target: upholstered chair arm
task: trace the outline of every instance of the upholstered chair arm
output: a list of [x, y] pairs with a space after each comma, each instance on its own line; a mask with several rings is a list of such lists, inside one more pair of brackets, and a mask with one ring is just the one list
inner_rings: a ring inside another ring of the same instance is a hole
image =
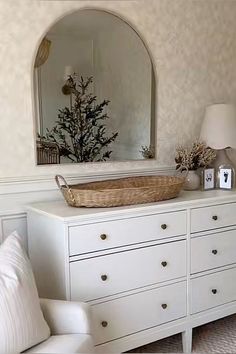
[[44, 299], [40, 299], [41, 308], [45, 319], [49, 326], [51, 330], [51, 335], [71, 334], [75, 334], [79, 333], [84, 334], [91, 334], [90, 317], [89, 305], [85, 303], [79, 302], [74, 302], [58, 300]]

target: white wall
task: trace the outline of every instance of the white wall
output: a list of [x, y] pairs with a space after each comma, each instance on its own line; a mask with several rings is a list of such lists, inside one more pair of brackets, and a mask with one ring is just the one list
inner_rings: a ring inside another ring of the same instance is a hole
[[[198, 137], [205, 106], [213, 102], [221, 101], [236, 101], [236, 2], [232, 0], [176, 0], [98, 1], [80, 1], [0, 0], [0, 53], [1, 57], [0, 76], [0, 130], [1, 134], [0, 145], [0, 176], [4, 181], [52, 178], [57, 173], [68, 175], [86, 175], [93, 174], [102, 175], [105, 171], [114, 172], [126, 169], [135, 170], [144, 166], [148, 168], [172, 164], [176, 145], [181, 141], [187, 142]], [[139, 163], [139, 162], [126, 163], [90, 164], [58, 166], [36, 166], [35, 159], [32, 96], [32, 66], [37, 46], [45, 33], [54, 21], [70, 11], [85, 7], [93, 7], [106, 9], [123, 17], [141, 34], [152, 54], [158, 80], [157, 95], [158, 93], [157, 112], [158, 121], [157, 128], [157, 142], [158, 162]]]
[[149, 146], [150, 142], [151, 116], [151, 79], [152, 71], [150, 57], [145, 47], [135, 32], [126, 24], [119, 19], [114, 17], [109, 29], [101, 30], [98, 34], [94, 41], [94, 61], [95, 93], [101, 102], [104, 98], [110, 100], [107, 112], [111, 119], [107, 122], [110, 132], [118, 132], [118, 136], [114, 144], [109, 147], [113, 152], [111, 156], [112, 160], [142, 159], [140, 151], [142, 146]]

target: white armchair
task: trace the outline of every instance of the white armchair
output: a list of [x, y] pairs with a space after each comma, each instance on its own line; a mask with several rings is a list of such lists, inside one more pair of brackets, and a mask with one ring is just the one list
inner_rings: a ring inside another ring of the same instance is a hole
[[91, 330], [89, 318], [89, 305], [81, 302], [71, 302], [59, 300], [41, 299], [40, 302], [42, 311], [45, 319], [48, 324], [51, 331], [51, 335], [48, 339], [33, 347], [23, 352], [25, 353], [94, 353], [94, 348], [91, 334]]
[[21, 244], [21, 240], [16, 232], [8, 236], [0, 247], [0, 354], [25, 353], [91, 353], [95, 352], [90, 331], [89, 309], [89, 305], [81, 302], [73, 302], [57, 300], [39, 299], [33, 273], [30, 262]]

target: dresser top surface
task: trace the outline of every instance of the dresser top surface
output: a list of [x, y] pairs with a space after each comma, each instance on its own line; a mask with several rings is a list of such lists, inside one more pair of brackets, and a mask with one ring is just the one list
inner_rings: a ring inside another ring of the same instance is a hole
[[194, 208], [217, 204], [221, 203], [236, 202], [236, 189], [230, 191], [226, 190], [196, 191], [181, 191], [180, 195], [176, 198], [160, 202], [146, 204], [142, 204], [118, 207], [106, 208], [84, 208], [86, 207], [77, 208], [68, 206], [64, 200], [37, 203], [27, 206], [27, 211], [33, 211], [52, 217], [61, 219], [67, 222], [72, 222], [79, 218], [91, 219], [92, 218], [100, 218], [108, 216], [123, 216], [129, 214], [135, 215], [136, 214], [161, 212], [182, 209], [189, 207], [193, 207]]

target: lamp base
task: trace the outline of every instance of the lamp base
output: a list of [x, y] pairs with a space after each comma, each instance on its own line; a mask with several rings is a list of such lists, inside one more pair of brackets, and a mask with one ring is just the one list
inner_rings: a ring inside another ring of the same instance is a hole
[[212, 165], [212, 168], [213, 166], [215, 170], [216, 182], [216, 188], [220, 188], [220, 170], [218, 170], [222, 167], [224, 168], [228, 168], [232, 169], [232, 186], [233, 188], [235, 178], [234, 177], [234, 167], [232, 162], [228, 156], [225, 148], [220, 150], [217, 150], [217, 155], [215, 160]]
[[233, 163], [232, 162], [229, 158], [227, 154], [226, 149], [222, 149], [220, 150], [216, 150], [217, 156], [216, 154], [216, 158], [213, 163], [213, 167], [217, 170], [222, 165], [229, 165], [233, 167]]

